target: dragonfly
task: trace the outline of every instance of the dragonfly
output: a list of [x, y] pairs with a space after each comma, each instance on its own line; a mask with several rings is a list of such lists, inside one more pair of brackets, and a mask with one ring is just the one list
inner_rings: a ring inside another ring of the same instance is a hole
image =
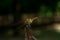
[[25, 40], [38, 40], [33, 36], [32, 31], [30, 28], [31, 27], [31, 23], [35, 20], [39, 18], [37, 17], [33, 18], [27, 18], [25, 21], [26, 26], [24, 30], [25, 30]]

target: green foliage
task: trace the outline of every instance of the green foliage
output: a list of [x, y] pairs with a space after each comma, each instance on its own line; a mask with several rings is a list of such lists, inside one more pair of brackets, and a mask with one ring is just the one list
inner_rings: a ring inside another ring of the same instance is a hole
[[57, 4], [57, 9], [55, 10], [60, 11], [60, 0]]
[[45, 13], [47, 9], [46, 6], [42, 5], [40, 8], [41, 12], [44, 13]]
[[60, 8], [60, 1], [57, 3], [57, 7]]
[[46, 15], [48, 18], [52, 18], [52, 13], [49, 9], [47, 13], [46, 14]]

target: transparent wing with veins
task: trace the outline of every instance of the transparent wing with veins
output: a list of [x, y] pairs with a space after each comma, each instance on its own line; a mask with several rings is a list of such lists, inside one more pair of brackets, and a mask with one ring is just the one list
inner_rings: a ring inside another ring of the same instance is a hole
[[33, 18], [28, 18], [25, 20], [25, 24], [30, 24], [35, 20], [39, 18], [37, 17]]

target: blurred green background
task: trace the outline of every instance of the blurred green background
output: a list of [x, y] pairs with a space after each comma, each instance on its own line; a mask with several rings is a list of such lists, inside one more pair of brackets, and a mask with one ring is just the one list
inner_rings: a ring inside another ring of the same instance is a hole
[[[23, 20], [22, 16], [26, 14], [30, 14], [28, 16], [31, 14], [32, 15], [33, 14], [35, 16], [39, 17], [39, 21], [36, 23], [37, 22], [33, 22], [31, 25], [33, 35], [38, 39], [36, 40], [60, 40], [60, 29], [59, 31], [60, 25], [60, 0], [0, 0], [0, 40], [24, 40], [24, 28], [22, 18]], [[59, 23], [59, 27], [58, 25]]]

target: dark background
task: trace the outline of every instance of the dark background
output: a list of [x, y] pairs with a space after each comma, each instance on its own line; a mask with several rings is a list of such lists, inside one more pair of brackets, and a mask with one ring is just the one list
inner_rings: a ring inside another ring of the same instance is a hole
[[[32, 26], [33, 35], [39, 40], [60, 40], [60, 33], [59, 33], [53, 30], [53, 26], [52, 26], [54, 23], [60, 23], [60, 0], [0, 0], [0, 40], [24, 40], [24, 25], [23, 26], [22, 15], [24, 15], [24, 14], [34, 14], [35, 16], [38, 16], [40, 20], [41, 20], [40, 23], [33, 22], [31, 25]], [[27, 15], [26, 16], [27, 16]], [[29, 15], [28, 16], [29, 16]]]

